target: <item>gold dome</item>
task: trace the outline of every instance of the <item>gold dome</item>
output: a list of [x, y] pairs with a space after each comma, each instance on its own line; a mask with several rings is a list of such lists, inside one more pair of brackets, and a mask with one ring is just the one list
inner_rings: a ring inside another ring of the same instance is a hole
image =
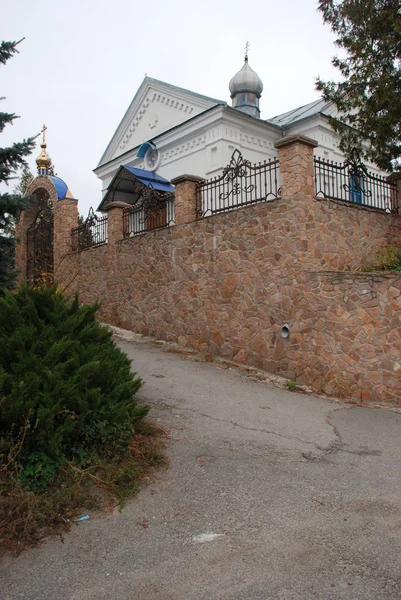
[[47, 175], [51, 167], [51, 159], [48, 155], [46, 150], [47, 146], [45, 136], [45, 132], [47, 128], [44, 124], [41, 132], [42, 136], [41, 151], [40, 155], [36, 158], [36, 162], [38, 169], [38, 175]]

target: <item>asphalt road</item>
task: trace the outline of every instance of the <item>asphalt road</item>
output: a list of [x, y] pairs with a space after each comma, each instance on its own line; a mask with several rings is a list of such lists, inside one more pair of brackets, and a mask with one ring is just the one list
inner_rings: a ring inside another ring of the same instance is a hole
[[362, 600], [401, 599], [401, 415], [386, 409], [359, 408], [277, 388], [270, 384], [255, 381], [235, 370], [192, 360], [147, 344], [118, 342], [133, 360], [133, 368], [147, 381], [139, 396], [152, 407], [151, 416], [173, 434], [167, 445], [172, 465], [120, 513], [90, 519], [74, 527], [62, 543], [56, 539], [17, 558], [7, 557], [0, 566], [0, 599], [7, 600]]

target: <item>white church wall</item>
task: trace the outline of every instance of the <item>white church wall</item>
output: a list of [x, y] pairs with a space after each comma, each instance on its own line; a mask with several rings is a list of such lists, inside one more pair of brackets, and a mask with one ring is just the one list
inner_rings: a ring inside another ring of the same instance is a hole
[[[292, 127], [288, 131], [288, 135], [299, 134], [305, 135], [314, 139], [318, 142], [319, 146], [314, 149], [314, 156], [327, 160], [342, 163], [345, 159], [344, 155], [339, 148], [339, 136], [331, 129], [327, 119], [318, 116], [314, 119], [311, 119], [302, 123], [302, 122]], [[368, 169], [376, 175], [385, 176], [389, 174], [381, 170], [374, 164], [368, 161], [364, 161]]]
[[179, 99], [151, 90], [143, 106], [147, 109], [142, 109], [136, 117], [136, 125], [131, 136], [129, 129], [119, 146], [119, 151], [124, 152], [152, 139], [161, 133], [204, 111], [203, 107], [196, 106], [188, 102], [184, 102]]
[[123, 152], [133, 148], [151, 139], [155, 136], [175, 125], [179, 124], [186, 116], [190, 116], [193, 112], [193, 106], [188, 109], [188, 105], [183, 108], [183, 103], [181, 103], [181, 111], [174, 106], [169, 104], [170, 99], [166, 99], [167, 104], [160, 102], [156, 102], [147, 98], [147, 102], [148, 106], [144, 115], [138, 115], [138, 120], [134, 134], [130, 138], [127, 134], [119, 146], [119, 150]]
[[100, 165], [104, 164], [135, 147], [184, 122], [214, 106], [218, 101], [198, 95], [183, 89], [149, 78], [145, 78], [111, 140], [107, 149], [102, 157]]
[[[156, 173], [169, 180], [184, 174], [196, 175], [203, 178], [208, 179], [221, 175], [224, 169], [230, 162], [234, 150], [238, 149], [244, 158], [254, 164], [278, 157], [278, 152], [274, 146], [275, 142], [282, 138], [282, 130], [268, 125], [264, 122], [247, 117], [232, 109], [219, 105], [188, 121], [155, 137], [154, 142], [160, 155], [160, 162]], [[286, 136], [301, 134], [315, 139], [319, 145], [315, 150], [315, 156], [340, 163], [345, 159], [338, 147], [338, 136], [332, 131], [326, 118], [316, 114], [316, 117], [299, 123], [287, 128]], [[147, 169], [143, 159], [136, 157], [142, 138], [133, 149], [95, 170], [102, 181], [102, 196], [104, 194], [118, 168], [123, 164], [143, 169]], [[159, 105], [163, 106], [162, 119], [170, 119], [170, 112], [176, 110], [166, 100], [166, 95], [161, 103], [156, 97], [149, 109], [148, 116], [138, 128], [134, 136], [147, 131], [152, 120], [158, 113], [154, 108]], [[386, 175], [369, 163], [367, 167], [377, 174]], [[160, 101], [164, 98], [160, 94]]]
[[[281, 137], [280, 131], [275, 131], [264, 124], [248, 118], [244, 118], [242, 114], [232, 113], [226, 114], [224, 107], [220, 107], [188, 123], [184, 123], [176, 129], [158, 137], [155, 141], [161, 158], [157, 173], [169, 180], [183, 174], [190, 174], [205, 178], [221, 175], [222, 171], [230, 162], [234, 150], [238, 148], [244, 157], [252, 163], [258, 163], [278, 156], [277, 151], [274, 147], [274, 142]], [[136, 148], [97, 170], [99, 177], [102, 181], [102, 196], [106, 190], [119, 166], [126, 165], [141, 168], [146, 168], [143, 159], [137, 157], [138, 145]]]

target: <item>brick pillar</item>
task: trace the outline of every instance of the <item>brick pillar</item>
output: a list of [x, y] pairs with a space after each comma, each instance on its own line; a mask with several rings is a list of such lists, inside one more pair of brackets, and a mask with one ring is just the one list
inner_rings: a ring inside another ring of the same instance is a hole
[[279, 150], [280, 172], [282, 195], [283, 198], [289, 197], [302, 196], [315, 197], [314, 176], [313, 149], [318, 146], [317, 142], [311, 138], [301, 135], [293, 135], [282, 139], [275, 143], [275, 147]]
[[53, 248], [54, 264], [54, 272], [55, 280], [63, 281], [60, 270], [64, 257], [72, 251], [71, 240], [71, 229], [78, 226], [78, 201], [75, 199], [67, 199], [57, 200], [54, 205], [54, 244]]
[[123, 225], [123, 209], [131, 206], [124, 202], [118, 201], [114, 201], [107, 205], [103, 210], [107, 211], [108, 221], [107, 225], [108, 229], [108, 244], [113, 244], [118, 241], [122, 240], [124, 236]]
[[391, 213], [401, 213], [401, 172], [394, 172], [387, 178], [390, 183], [396, 186], [396, 192], [395, 197], [391, 198]]
[[200, 177], [192, 175], [182, 175], [172, 180], [171, 182], [175, 187], [175, 225], [181, 225], [195, 221], [197, 217], [196, 196], [196, 184], [203, 180]]
[[391, 217], [389, 233], [387, 241], [388, 245], [392, 245], [401, 246], [401, 173], [399, 172], [394, 172], [387, 178], [390, 183], [396, 187], [395, 194], [391, 194], [391, 206], [389, 207], [391, 212]]

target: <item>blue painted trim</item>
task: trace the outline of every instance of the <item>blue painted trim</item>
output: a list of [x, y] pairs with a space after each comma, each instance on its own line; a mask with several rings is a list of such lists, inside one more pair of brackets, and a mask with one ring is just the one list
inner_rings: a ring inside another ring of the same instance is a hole
[[143, 158], [149, 149], [156, 150], [156, 146], [153, 142], [149, 141], [142, 144], [139, 149], [137, 155], [138, 157]]

